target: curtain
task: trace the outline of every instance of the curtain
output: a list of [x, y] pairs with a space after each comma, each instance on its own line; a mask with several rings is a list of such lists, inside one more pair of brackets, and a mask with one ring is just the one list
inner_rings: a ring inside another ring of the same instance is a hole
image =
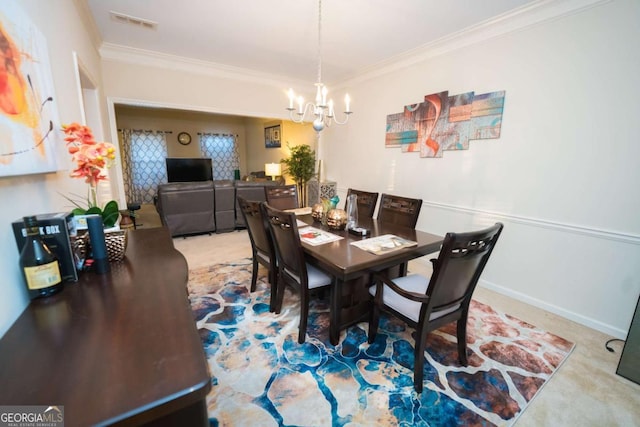
[[239, 169], [239, 156], [236, 136], [231, 134], [216, 134], [204, 133], [200, 135], [200, 146], [202, 157], [209, 157], [212, 159], [213, 173], [214, 180], [226, 179], [235, 180], [235, 171]]
[[121, 148], [123, 155], [123, 179], [127, 203], [134, 202], [152, 204], [159, 184], [167, 182], [166, 167], [167, 148], [165, 132], [159, 131], [149, 131], [124, 129], [119, 131]]

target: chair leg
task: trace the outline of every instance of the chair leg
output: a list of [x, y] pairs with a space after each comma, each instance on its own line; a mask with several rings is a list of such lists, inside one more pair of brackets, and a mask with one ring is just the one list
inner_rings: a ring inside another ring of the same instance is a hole
[[308, 316], [309, 306], [309, 299], [308, 290], [302, 290], [301, 288], [300, 295], [300, 305], [301, 303], [300, 314], [299, 328], [298, 343], [300, 344], [304, 343], [306, 339], [306, 332]]
[[277, 294], [277, 276], [276, 272], [271, 272], [270, 270], [269, 274], [270, 294], [270, 312], [275, 312], [276, 308]]
[[257, 284], [258, 268], [259, 264], [254, 253], [253, 264], [252, 278], [250, 291], [253, 292], [256, 290]]
[[427, 333], [419, 329], [416, 333], [415, 349], [414, 358], [414, 388], [417, 393], [421, 393], [423, 390], [424, 372], [423, 374], [424, 366], [424, 354], [426, 342], [426, 337]]
[[468, 366], [467, 352], [466, 339], [467, 317], [467, 312], [462, 317], [462, 318], [457, 321], [457, 332], [458, 352], [460, 364], [463, 366]]
[[380, 311], [378, 306], [374, 301], [371, 305], [369, 320], [368, 343], [371, 344], [375, 341], [377, 333], [379, 323]]
[[275, 286], [275, 291], [272, 291], [272, 302], [274, 305], [274, 312], [279, 315], [283, 303], [285, 287], [286, 285], [279, 274], [277, 279], [274, 283], [276, 284], [271, 286], [273, 290]]

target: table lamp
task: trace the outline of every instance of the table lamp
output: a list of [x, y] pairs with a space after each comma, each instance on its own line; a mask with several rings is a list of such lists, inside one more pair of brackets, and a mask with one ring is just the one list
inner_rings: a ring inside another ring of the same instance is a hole
[[281, 164], [279, 163], [266, 163], [265, 166], [265, 175], [270, 176], [271, 176], [273, 181], [275, 181], [277, 176], [281, 176]]

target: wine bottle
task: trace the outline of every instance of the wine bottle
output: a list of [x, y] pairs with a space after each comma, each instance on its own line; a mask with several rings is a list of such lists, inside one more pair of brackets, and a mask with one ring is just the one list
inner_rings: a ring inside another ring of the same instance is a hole
[[36, 216], [28, 216], [23, 218], [26, 231], [26, 240], [21, 252], [19, 261], [22, 273], [31, 299], [52, 295], [60, 291], [63, 287], [60, 271], [59, 263], [56, 257], [47, 246], [40, 235], [40, 230]]

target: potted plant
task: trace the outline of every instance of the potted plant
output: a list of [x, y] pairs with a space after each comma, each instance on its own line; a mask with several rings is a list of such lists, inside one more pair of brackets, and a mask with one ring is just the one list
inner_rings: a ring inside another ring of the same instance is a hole
[[113, 200], [106, 203], [103, 208], [98, 205], [97, 191], [99, 182], [108, 180], [104, 170], [111, 166], [115, 158], [115, 148], [112, 143], [96, 141], [90, 128], [76, 123], [67, 125], [63, 125], [62, 129], [65, 135], [65, 141], [69, 152], [76, 167], [71, 173], [71, 177], [84, 179], [89, 186], [86, 201], [82, 202], [65, 196], [65, 198], [76, 206], [72, 211], [75, 217], [93, 214], [97, 214], [102, 217], [105, 228], [110, 228], [115, 225], [120, 215], [117, 202]]
[[286, 166], [284, 172], [291, 176], [297, 185], [299, 197], [299, 201], [302, 207], [307, 206], [307, 183], [316, 175], [315, 170], [315, 152], [309, 145], [303, 144], [292, 147], [287, 145], [291, 153], [289, 157], [280, 161]]

